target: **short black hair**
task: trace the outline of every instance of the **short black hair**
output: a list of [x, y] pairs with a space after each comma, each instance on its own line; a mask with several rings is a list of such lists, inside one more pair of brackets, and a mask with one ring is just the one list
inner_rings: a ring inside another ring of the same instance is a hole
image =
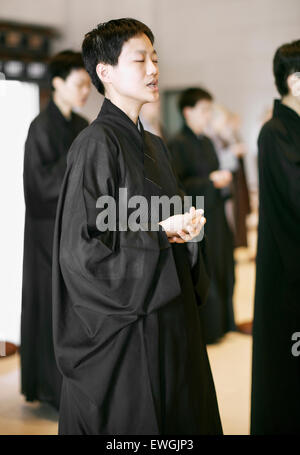
[[148, 37], [152, 44], [154, 43], [154, 36], [151, 30], [143, 23], [135, 19], [129, 18], [122, 18], [120, 19], [111, 20], [105, 23], [101, 23], [94, 29], [86, 34], [82, 46], [82, 53], [84, 62], [86, 69], [89, 74], [94, 85], [100, 93], [104, 95], [104, 87], [96, 72], [96, 67], [98, 63], [109, 64], [113, 66], [117, 65], [120, 54], [122, 50], [123, 44], [131, 38], [138, 35], [144, 34]]
[[207, 91], [199, 87], [195, 87], [193, 88], [189, 88], [184, 90], [180, 95], [178, 101], [178, 107], [182, 115], [183, 115], [183, 109], [186, 107], [194, 107], [197, 103], [198, 101], [203, 100], [213, 101], [213, 98], [211, 94]]
[[[68, 77], [72, 70], [77, 69], [85, 69], [83, 60], [80, 52], [75, 52], [71, 50], [64, 50], [55, 55], [49, 60], [48, 65], [48, 75], [51, 82], [54, 77], [59, 77], [65, 80]], [[52, 91], [53, 87], [51, 83]]]
[[278, 48], [275, 54], [273, 61], [273, 71], [275, 79], [275, 83], [278, 90], [281, 96], [286, 96], [289, 92], [287, 82], [288, 76], [296, 72], [300, 72], [300, 40], [299, 40], [284, 44]]

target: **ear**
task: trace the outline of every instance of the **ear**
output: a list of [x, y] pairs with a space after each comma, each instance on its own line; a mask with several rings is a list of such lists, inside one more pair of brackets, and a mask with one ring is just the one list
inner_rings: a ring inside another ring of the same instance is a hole
[[102, 63], [98, 63], [96, 67], [96, 72], [98, 76], [102, 83], [109, 83], [110, 81], [110, 65]]
[[59, 90], [61, 88], [65, 81], [61, 77], [57, 76], [52, 79], [52, 86], [53, 86], [55, 90]]
[[191, 108], [188, 106], [187, 106], [183, 108], [182, 113], [183, 117], [186, 119], [190, 118], [189, 117], [190, 111], [191, 113]]

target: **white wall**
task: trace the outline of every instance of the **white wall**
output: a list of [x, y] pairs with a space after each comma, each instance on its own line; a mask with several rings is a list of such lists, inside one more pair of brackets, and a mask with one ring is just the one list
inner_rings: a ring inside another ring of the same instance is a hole
[[[183, 1], [165, 0], [160, 2], [155, 2], [157, 12], [156, 17], [157, 38], [160, 52], [161, 80], [163, 86], [183, 86], [201, 83], [214, 93], [216, 100], [240, 114], [244, 120], [243, 133], [251, 153], [256, 153], [256, 142], [260, 120], [263, 110], [272, 103], [277, 94], [273, 83], [272, 68], [272, 58], [277, 47], [281, 44], [300, 37], [300, 0], [216, 0], [208, 1], [190, 0]], [[250, 155], [247, 160], [250, 180], [255, 184], [256, 176], [255, 162]]]
[[25, 208], [23, 190], [23, 153], [24, 145], [30, 123], [38, 113], [39, 107], [39, 90], [36, 84], [23, 83], [14, 81], [0, 81], [0, 123], [1, 127], [0, 140], [1, 159], [0, 170], [0, 180], [1, 184], [0, 193], [1, 220], [0, 229], [0, 274], [1, 278], [0, 297], [0, 341], [4, 340], [20, 344], [20, 328], [21, 306], [23, 250], [24, 226]]
[[[156, 38], [156, 47], [159, 53], [161, 75], [160, 88], [175, 87], [182, 87], [192, 84], [201, 84], [211, 91], [217, 100], [242, 115], [244, 122], [243, 133], [251, 152], [255, 152], [258, 129], [263, 110], [272, 104], [276, 93], [273, 82], [272, 69], [272, 58], [277, 47], [284, 42], [300, 38], [300, 0], [112, 0], [0, 0], [0, 17], [41, 23], [55, 26], [61, 29], [63, 34], [60, 40], [55, 43], [55, 51], [68, 47], [79, 48], [85, 33], [99, 23], [115, 17], [133, 16], [143, 21], [152, 28]], [[93, 118], [98, 110], [100, 98], [94, 90], [85, 111], [89, 118]], [[255, 183], [255, 170], [250, 167], [250, 177]]]
[[26, 22], [33, 24], [35, 24], [63, 26], [64, 25], [67, 12], [66, 9], [66, 1], [64, 0], [0, 0], [0, 20], [5, 19]]

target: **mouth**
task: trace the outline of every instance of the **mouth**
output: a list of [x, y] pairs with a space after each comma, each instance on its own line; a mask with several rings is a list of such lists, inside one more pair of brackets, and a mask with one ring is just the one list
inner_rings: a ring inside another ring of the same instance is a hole
[[153, 90], [158, 90], [158, 80], [152, 80], [151, 82], [147, 84], [147, 88], [148, 87]]

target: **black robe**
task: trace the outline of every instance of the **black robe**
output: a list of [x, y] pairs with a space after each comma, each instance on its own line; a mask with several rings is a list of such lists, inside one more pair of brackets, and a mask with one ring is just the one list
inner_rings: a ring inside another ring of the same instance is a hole
[[207, 278], [201, 254], [192, 270], [185, 244], [171, 245], [163, 231], [115, 231], [99, 232], [96, 226], [96, 218], [102, 210], [96, 208], [96, 200], [105, 194], [117, 200], [117, 207], [124, 206], [125, 200], [118, 201], [119, 188], [126, 188], [129, 196], [144, 195], [150, 202], [150, 196], [171, 195], [177, 194], [177, 184], [169, 162], [168, 152], [160, 138], [137, 127], [123, 112], [106, 98], [98, 117], [74, 142], [68, 155], [68, 165], [59, 201], [54, 239], [53, 288], [54, 343], [57, 362], [63, 376], [62, 396], [60, 408], [59, 434], [218, 434], [222, 432], [214, 386], [199, 319], [197, 307], [205, 298], [207, 290]]
[[232, 184], [233, 190], [234, 216], [235, 229], [234, 236], [234, 246], [235, 248], [248, 246], [247, 233], [247, 224], [246, 226], [247, 215], [249, 215], [251, 211], [249, 190], [246, 175], [244, 159], [242, 156], [238, 158], [239, 165], [237, 170], [233, 174], [233, 180]]
[[207, 303], [199, 310], [202, 318], [206, 343], [212, 343], [216, 341], [229, 331], [235, 330], [233, 307], [234, 266], [233, 255], [233, 237], [225, 216], [224, 203], [220, 190], [215, 188], [212, 182], [209, 178], [209, 174], [219, 168], [218, 158], [211, 140], [205, 136], [197, 137], [188, 126], [184, 125], [183, 129], [170, 141], [169, 145], [178, 177], [182, 184], [187, 195], [194, 197], [204, 195], [204, 207], [206, 220], [205, 233], [207, 240], [207, 254], [210, 266], [210, 273], [211, 281]]
[[253, 335], [252, 402], [251, 434], [269, 434], [300, 433], [300, 357], [293, 356], [292, 349], [298, 338], [292, 341], [292, 335], [300, 330], [300, 157], [300, 115], [276, 99], [272, 119], [263, 126], [258, 139], [259, 157], [259, 222], [256, 267], [256, 281]]
[[26, 209], [24, 243], [22, 300], [21, 327], [21, 390], [28, 401], [36, 400], [49, 402], [57, 408], [59, 404], [61, 384], [61, 376], [57, 368], [54, 355], [52, 331], [52, 313], [51, 277], [53, 238], [56, 209], [60, 188], [66, 167], [66, 155], [71, 144], [79, 132], [88, 125], [87, 121], [73, 112], [70, 122], [66, 119], [52, 100], [46, 109], [39, 114], [31, 124], [25, 146], [24, 165], [24, 190]]

